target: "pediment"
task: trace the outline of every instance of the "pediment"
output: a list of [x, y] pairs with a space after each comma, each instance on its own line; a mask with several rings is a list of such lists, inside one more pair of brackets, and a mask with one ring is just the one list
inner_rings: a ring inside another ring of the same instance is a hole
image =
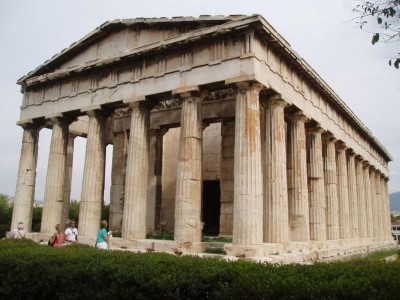
[[37, 68], [18, 80], [19, 85], [28, 78], [57, 71], [70, 69], [90, 63], [95, 63], [99, 61], [131, 51], [136, 48], [155, 43], [172, 38], [198, 30], [219, 25], [231, 21], [237, 20], [246, 16], [202, 16], [198, 18], [188, 17], [179, 17], [170, 19], [166, 18], [155, 18], [147, 19], [143, 18], [135, 19], [117, 20], [105, 23], [98, 28], [70, 46]]

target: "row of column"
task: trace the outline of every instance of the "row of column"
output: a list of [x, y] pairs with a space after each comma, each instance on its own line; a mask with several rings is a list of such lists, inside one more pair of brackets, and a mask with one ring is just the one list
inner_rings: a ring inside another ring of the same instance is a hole
[[[233, 162], [234, 166], [233, 244], [254, 245], [265, 243], [283, 243], [291, 241], [330, 240], [390, 236], [390, 215], [388, 201], [387, 180], [365, 161], [317, 125], [310, 127], [306, 126], [307, 118], [300, 112], [292, 113], [285, 123], [285, 108], [287, 104], [284, 100], [276, 98], [260, 101], [259, 93], [264, 86], [253, 82], [236, 83], [234, 150]], [[180, 243], [201, 241], [202, 149], [202, 119], [200, 90], [195, 87], [173, 94], [182, 100], [181, 128], [177, 169], [174, 240]], [[122, 228], [122, 237], [128, 239], [140, 239], [146, 236], [146, 213], [149, 168], [150, 108], [145, 100], [129, 104], [132, 111], [123, 196], [124, 202]], [[96, 236], [100, 219], [104, 187], [106, 116], [100, 111], [88, 111], [89, 123], [80, 208], [80, 234], [84, 236]], [[61, 223], [67, 209], [65, 195], [70, 187], [70, 179], [68, 151], [73, 147], [73, 138], [69, 138], [68, 126], [71, 121], [64, 118], [54, 118], [49, 159], [41, 233], [51, 233], [56, 223]], [[12, 227], [21, 221], [31, 224], [36, 168], [39, 127], [27, 126], [24, 131]], [[260, 119], [260, 110], [264, 117]]]

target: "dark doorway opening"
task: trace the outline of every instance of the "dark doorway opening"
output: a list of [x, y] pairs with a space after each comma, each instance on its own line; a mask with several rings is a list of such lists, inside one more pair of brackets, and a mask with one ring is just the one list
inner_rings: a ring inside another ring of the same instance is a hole
[[204, 225], [203, 228], [203, 234], [208, 235], [218, 235], [220, 226], [220, 209], [221, 205], [220, 200], [220, 180], [214, 181], [203, 181], [203, 198], [202, 213]]

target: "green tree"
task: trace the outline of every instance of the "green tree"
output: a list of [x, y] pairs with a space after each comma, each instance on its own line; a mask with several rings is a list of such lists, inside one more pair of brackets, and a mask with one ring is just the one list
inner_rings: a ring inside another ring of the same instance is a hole
[[13, 207], [11, 203], [10, 204], [8, 198], [6, 195], [0, 194], [0, 238], [1, 238], [5, 237], [5, 233], [10, 230], [12, 217]]
[[80, 202], [77, 200], [71, 200], [70, 207], [69, 215], [69, 219], [73, 219], [76, 220], [77, 223], [79, 223], [79, 210]]
[[[373, 36], [371, 41], [374, 46], [378, 42], [391, 43], [400, 41], [400, 0], [373, 0], [369, 1], [363, 0], [358, 0], [358, 5], [353, 10], [357, 15], [356, 19], [359, 26], [362, 30], [369, 32]], [[399, 69], [400, 65], [400, 53], [397, 53], [390, 58], [389, 65]]]

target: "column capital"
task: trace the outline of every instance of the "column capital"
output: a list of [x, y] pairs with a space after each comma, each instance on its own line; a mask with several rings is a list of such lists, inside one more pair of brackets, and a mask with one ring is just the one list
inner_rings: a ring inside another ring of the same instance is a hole
[[365, 159], [362, 163], [363, 167], [364, 168], [368, 169], [370, 165], [371, 164], [367, 161]]
[[273, 108], [276, 107], [280, 107], [284, 108], [288, 106], [290, 104], [285, 100], [284, 100], [280, 94], [278, 94], [268, 97], [262, 97], [260, 103], [265, 107], [269, 107]]
[[245, 91], [250, 89], [254, 89], [260, 92], [261, 90], [266, 88], [265, 86], [257, 81], [253, 80], [235, 81], [231, 80], [233, 81], [226, 81], [226, 85], [227, 84], [233, 85], [234, 89], [241, 91]]
[[344, 142], [340, 141], [338, 141], [337, 143], [336, 141], [335, 147], [336, 145], [336, 150], [339, 151], [346, 151], [348, 148]]
[[45, 123], [44, 119], [29, 119], [27, 120], [19, 121], [18, 120], [17, 125], [22, 127], [24, 129], [35, 129], [39, 130], [44, 127]]
[[356, 155], [355, 151], [351, 148], [348, 148], [346, 152], [347, 157], [355, 157]]
[[335, 143], [338, 141], [334, 135], [330, 132], [328, 132], [330, 131], [326, 132], [322, 135], [322, 139], [324, 143], [332, 142]]
[[310, 118], [306, 116], [303, 111], [297, 111], [287, 117], [289, 118], [289, 120], [297, 122], [297, 121], [304, 122], [308, 121], [309, 119]]
[[322, 128], [320, 123], [314, 123], [314, 124], [307, 126], [306, 127], [306, 132], [309, 133], [318, 133], [322, 134], [322, 133], [326, 131], [324, 130], [326, 129]]
[[182, 100], [185, 100], [189, 98], [197, 97], [201, 97], [202, 94], [200, 89], [199, 86], [195, 85], [196, 86], [189, 86], [172, 90], [172, 96], [175, 97], [176, 97]]

